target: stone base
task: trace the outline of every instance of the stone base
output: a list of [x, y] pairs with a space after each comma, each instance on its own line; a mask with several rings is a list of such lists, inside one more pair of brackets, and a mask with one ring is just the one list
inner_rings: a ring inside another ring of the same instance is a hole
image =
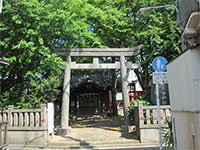
[[58, 131], [58, 135], [62, 136], [66, 136], [71, 135], [71, 127], [68, 127], [64, 128], [59, 128]]
[[123, 124], [121, 128], [122, 130], [122, 135], [129, 134], [130, 132], [134, 132], [136, 129], [136, 127], [134, 126], [124, 125]]
[[48, 131], [47, 129], [41, 130], [43, 129], [39, 130], [41, 129], [38, 130], [34, 129], [33, 130], [24, 128], [23, 130], [22, 127], [20, 131], [20, 129], [16, 129], [9, 127], [8, 128], [7, 142], [10, 144], [19, 145], [23, 145], [27, 146], [28, 145], [46, 145], [49, 141], [48, 135]]

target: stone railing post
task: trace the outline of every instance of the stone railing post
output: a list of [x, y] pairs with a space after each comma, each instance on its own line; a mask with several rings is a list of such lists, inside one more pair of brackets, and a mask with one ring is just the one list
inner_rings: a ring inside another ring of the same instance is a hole
[[150, 109], [147, 109], [146, 112], [146, 121], [147, 125], [150, 125], [151, 124], [150, 117]]
[[24, 116], [25, 122], [25, 127], [28, 127], [30, 122], [29, 119], [30, 118], [28, 112], [25, 112], [24, 114], [25, 118]]
[[166, 120], [171, 121], [171, 119], [170, 110], [168, 109], [166, 109]]
[[143, 103], [141, 102], [139, 102], [138, 110], [139, 114], [139, 129], [143, 124], [144, 126], [144, 121], [143, 108]]
[[19, 126], [24, 126], [24, 117], [22, 112], [20, 113], [19, 114]]
[[18, 113], [14, 113], [14, 126], [18, 126], [19, 122], [17, 121], [19, 120]]
[[164, 116], [163, 118], [164, 114], [164, 111], [161, 107], [160, 111], [160, 115], [161, 127], [164, 123]]
[[139, 120], [139, 112], [138, 103], [135, 103], [134, 106], [134, 124], [136, 127], [136, 133], [138, 138], [140, 139], [140, 133]]
[[13, 119], [12, 112], [14, 108], [14, 105], [8, 105], [8, 126], [12, 126], [13, 124]]
[[42, 104], [41, 107], [41, 127], [47, 128], [47, 120], [48, 122], [47, 117], [47, 109], [46, 104]]
[[39, 127], [40, 125], [40, 118], [41, 118], [38, 111], [37, 113], [36, 111], [35, 118], [35, 123], [36, 127]]
[[158, 124], [157, 115], [157, 110], [155, 109], [153, 109], [153, 124], [156, 125]]
[[32, 111], [30, 114], [30, 127], [33, 127], [35, 122], [34, 117], [34, 113]]
[[139, 116], [138, 107], [138, 103], [134, 103], [134, 123], [138, 129], [139, 126]]

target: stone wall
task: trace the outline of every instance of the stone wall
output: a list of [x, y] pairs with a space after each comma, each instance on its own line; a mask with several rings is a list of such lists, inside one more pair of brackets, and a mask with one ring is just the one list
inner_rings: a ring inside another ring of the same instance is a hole
[[29, 145], [43, 145], [47, 143], [48, 141], [48, 127], [47, 120], [47, 109], [45, 104], [44, 103], [40, 109], [14, 109], [14, 105], [9, 105], [7, 110], [1, 111], [0, 114], [0, 122], [3, 121], [7, 121], [8, 123], [8, 133], [7, 140], [8, 144], [12, 144]]

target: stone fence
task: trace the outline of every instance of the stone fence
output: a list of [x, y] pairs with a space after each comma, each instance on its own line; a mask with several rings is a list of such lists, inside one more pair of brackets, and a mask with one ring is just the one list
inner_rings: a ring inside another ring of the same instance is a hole
[[46, 104], [42, 104], [40, 109], [14, 109], [14, 108], [13, 104], [8, 106], [8, 110], [0, 111], [0, 122], [8, 122], [8, 133], [7, 137], [9, 145], [10, 144], [23, 144], [27, 145], [32, 144], [42, 145], [48, 142], [48, 124], [47, 109]]
[[[157, 112], [157, 106], [143, 106], [143, 103], [140, 102], [138, 105], [135, 105], [134, 110], [134, 117], [135, 115], [134, 124], [136, 125], [136, 129], [137, 135], [142, 143], [158, 143], [159, 141], [158, 121]], [[171, 117], [170, 106], [168, 105], [162, 105], [161, 104], [160, 109], [161, 127], [164, 128], [168, 127], [167, 123], [167, 119], [169, 121], [171, 121]]]

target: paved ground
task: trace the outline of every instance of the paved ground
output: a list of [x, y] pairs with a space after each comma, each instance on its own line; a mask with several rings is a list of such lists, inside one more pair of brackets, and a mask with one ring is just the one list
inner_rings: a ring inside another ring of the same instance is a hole
[[85, 145], [92, 146], [102, 144], [100, 145], [106, 144], [119, 143], [117, 144], [124, 143], [139, 143], [137, 136], [133, 133], [128, 134], [122, 137], [121, 134], [121, 126], [123, 123], [123, 117], [113, 117], [105, 118], [101, 116], [97, 115], [93, 116], [86, 116], [78, 117], [73, 119], [70, 124], [72, 128], [72, 134], [69, 136], [64, 138], [56, 135], [51, 139], [49, 145], [61, 144], [72, 145], [76, 146], [79, 145]]

